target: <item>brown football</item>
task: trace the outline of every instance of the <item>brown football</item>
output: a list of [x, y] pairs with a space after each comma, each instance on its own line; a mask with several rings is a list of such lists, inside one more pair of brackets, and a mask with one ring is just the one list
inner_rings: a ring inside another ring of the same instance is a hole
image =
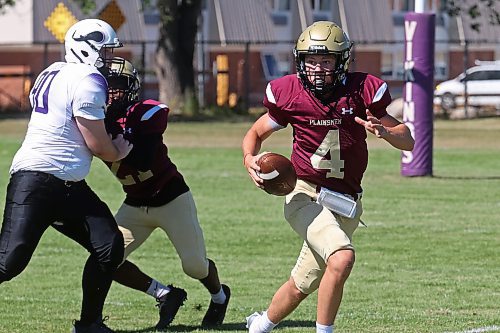
[[273, 195], [282, 196], [289, 194], [295, 187], [297, 179], [296, 173], [290, 160], [284, 156], [276, 153], [266, 153], [260, 157], [257, 163], [260, 168], [260, 172], [257, 173], [264, 181], [263, 185], [266, 192]]

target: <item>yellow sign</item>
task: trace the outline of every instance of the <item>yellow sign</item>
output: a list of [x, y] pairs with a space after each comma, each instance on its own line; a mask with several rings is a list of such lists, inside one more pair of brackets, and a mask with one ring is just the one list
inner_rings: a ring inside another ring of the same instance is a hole
[[51, 13], [44, 22], [44, 26], [48, 29], [57, 40], [62, 43], [64, 42], [64, 38], [66, 33], [71, 26], [77, 22], [77, 20], [70, 10], [61, 2], [60, 2]]
[[105, 6], [99, 15], [98, 18], [105, 21], [111, 25], [116, 32], [123, 25], [126, 20], [120, 8], [115, 0], [112, 0]]

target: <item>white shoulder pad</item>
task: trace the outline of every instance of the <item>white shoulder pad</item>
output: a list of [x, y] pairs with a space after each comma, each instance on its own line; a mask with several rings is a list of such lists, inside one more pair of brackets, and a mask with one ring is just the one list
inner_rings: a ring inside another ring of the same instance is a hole
[[[107, 100], [107, 83], [104, 77], [96, 70], [91, 70], [86, 73], [81, 73], [86, 75], [82, 77], [74, 92], [73, 107], [73, 114], [90, 120], [104, 119]], [[88, 68], [92, 68], [91, 66], [83, 65]]]

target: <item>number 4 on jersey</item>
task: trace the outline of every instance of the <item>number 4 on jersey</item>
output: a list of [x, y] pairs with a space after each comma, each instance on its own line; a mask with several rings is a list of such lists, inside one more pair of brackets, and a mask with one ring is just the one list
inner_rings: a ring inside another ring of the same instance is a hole
[[[325, 169], [329, 170], [326, 174], [326, 178], [344, 178], [344, 172], [342, 171], [344, 167], [344, 161], [340, 159], [340, 147], [339, 130], [329, 130], [329, 131], [316, 151], [310, 158], [311, 164], [315, 169]], [[328, 152], [330, 153], [330, 159], [324, 159]]]

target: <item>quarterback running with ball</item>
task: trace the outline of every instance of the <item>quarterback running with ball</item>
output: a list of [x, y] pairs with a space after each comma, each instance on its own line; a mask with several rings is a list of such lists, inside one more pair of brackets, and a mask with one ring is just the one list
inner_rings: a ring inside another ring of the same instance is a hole
[[251, 178], [258, 187], [262, 187], [262, 180], [258, 176], [257, 158], [262, 142], [274, 132], [290, 124], [293, 129], [293, 147], [291, 159], [298, 178], [294, 191], [286, 196], [284, 207], [285, 218], [293, 229], [303, 240], [303, 246], [289, 279], [276, 291], [267, 311], [254, 313], [247, 318], [247, 327], [250, 333], [260, 333], [269, 332], [298, 306], [309, 295], [318, 289], [316, 320], [316, 333], [331, 333], [342, 298], [344, 284], [349, 276], [355, 260], [355, 255], [352, 237], [359, 223], [362, 212], [362, 192], [361, 181], [368, 163], [367, 131], [386, 141], [396, 148], [404, 150], [413, 150], [414, 141], [408, 128], [387, 113], [386, 108], [392, 100], [385, 82], [367, 73], [348, 72], [352, 44], [345, 32], [333, 22], [319, 21], [306, 28], [300, 36], [294, 49], [297, 73], [273, 80], [267, 85], [263, 104], [269, 111], [256, 121], [244, 137], [242, 145], [244, 164]]

